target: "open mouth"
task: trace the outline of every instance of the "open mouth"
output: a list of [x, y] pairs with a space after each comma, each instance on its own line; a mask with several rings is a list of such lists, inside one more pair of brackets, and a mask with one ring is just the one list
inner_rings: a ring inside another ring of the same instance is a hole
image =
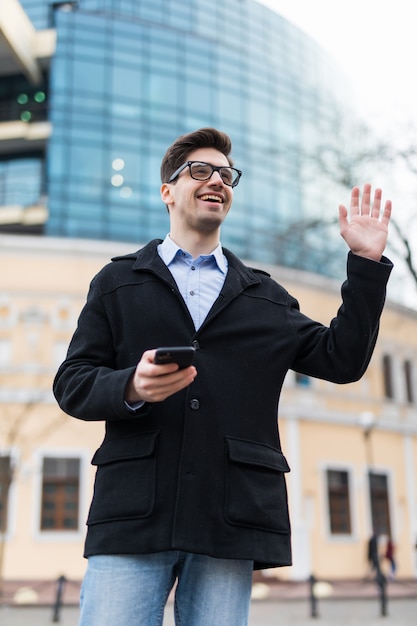
[[209, 202], [220, 203], [220, 204], [224, 203], [224, 199], [220, 196], [216, 194], [205, 194], [198, 197], [200, 200]]

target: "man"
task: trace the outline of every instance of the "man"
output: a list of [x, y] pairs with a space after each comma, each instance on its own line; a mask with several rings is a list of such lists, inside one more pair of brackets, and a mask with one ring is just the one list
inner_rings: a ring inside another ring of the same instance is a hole
[[[161, 168], [161, 198], [169, 210], [170, 232], [164, 241], [153, 241], [134, 254], [113, 259], [94, 279], [66, 358], [57, 374], [53, 390], [62, 409], [81, 420], [106, 420], [106, 437], [92, 460], [97, 469], [94, 495], [89, 514], [85, 554], [89, 562], [82, 589], [81, 626], [160, 626], [166, 600], [176, 581], [175, 616], [181, 626], [240, 626], [247, 625], [253, 569], [291, 565], [290, 532], [285, 481], [289, 466], [281, 451], [277, 422], [277, 409], [281, 387], [288, 369], [342, 384], [356, 380], [364, 374], [375, 344], [391, 263], [383, 257], [392, 203], [387, 201], [381, 212], [381, 191], [376, 189], [372, 203], [370, 185], [365, 185], [361, 201], [358, 187], [352, 190], [350, 221], [345, 206], [339, 208], [341, 234], [349, 246], [348, 279], [342, 288], [343, 304], [328, 328], [301, 315], [296, 300], [264, 272], [247, 268], [234, 255], [220, 246], [220, 228], [230, 209], [241, 172], [232, 167], [230, 138], [216, 129], [203, 129], [178, 138], [165, 154]], [[180, 370], [176, 364], [154, 364], [155, 347], [195, 346], [195, 364]]]

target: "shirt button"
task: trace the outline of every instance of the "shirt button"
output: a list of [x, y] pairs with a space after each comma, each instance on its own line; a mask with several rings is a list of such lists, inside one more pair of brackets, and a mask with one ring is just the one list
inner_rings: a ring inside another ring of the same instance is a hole
[[200, 403], [198, 399], [192, 399], [190, 402], [190, 406], [192, 410], [198, 410], [200, 407]]
[[193, 290], [192, 290], [189, 292], [191, 296], [195, 295], [195, 291]]
[[195, 266], [191, 266], [191, 270], [195, 270], [196, 269]]

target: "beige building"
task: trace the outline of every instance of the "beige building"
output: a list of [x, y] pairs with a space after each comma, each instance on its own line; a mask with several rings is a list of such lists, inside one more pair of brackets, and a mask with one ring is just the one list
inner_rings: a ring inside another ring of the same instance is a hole
[[[113, 256], [132, 250], [132, 245], [74, 240], [0, 235], [0, 525], [4, 542], [3, 575], [6, 580], [54, 579], [62, 574], [73, 580], [81, 579], [86, 564], [82, 556], [85, 522], [93, 485], [92, 454], [101, 441], [104, 424], [84, 422], [62, 415], [53, 398], [50, 387], [58, 364], [62, 361], [93, 275]], [[399, 578], [416, 577], [417, 497], [417, 312], [388, 302], [383, 315], [379, 340], [367, 373], [359, 383], [341, 386], [288, 374], [281, 400], [280, 419], [283, 447], [291, 467], [288, 482], [293, 531], [294, 567], [275, 570], [278, 577], [304, 581], [311, 573], [324, 579], [361, 578], [368, 572], [367, 545], [373, 531], [394, 538]], [[271, 266], [267, 269], [299, 299], [303, 312], [327, 324], [340, 305], [340, 285], [324, 278]], [[8, 470], [12, 470], [13, 479], [8, 490]]]

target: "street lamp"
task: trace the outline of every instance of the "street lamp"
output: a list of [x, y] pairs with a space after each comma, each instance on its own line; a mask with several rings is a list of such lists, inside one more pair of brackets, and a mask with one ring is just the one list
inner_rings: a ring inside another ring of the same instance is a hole
[[367, 474], [370, 478], [371, 471], [373, 466], [373, 457], [372, 450], [371, 439], [370, 435], [376, 424], [375, 414], [369, 411], [366, 411], [361, 413], [359, 418], [359, 422], [363, 430], [365, 442], [366, 462], [367, 470]]
[[374, 413], [367, 411], [360, 413], [359, 422], [363, 430], [365, 447], [366, 465], [367, 487], [369, 496], [371, 500], [371, 515], [372, 535], [374, 536], [377, 532], [374, 522], [374, 517], [372, 513], [372, 483], [373, 453], [372, 447], [371, 434], [376, 424], [376, 419]]

